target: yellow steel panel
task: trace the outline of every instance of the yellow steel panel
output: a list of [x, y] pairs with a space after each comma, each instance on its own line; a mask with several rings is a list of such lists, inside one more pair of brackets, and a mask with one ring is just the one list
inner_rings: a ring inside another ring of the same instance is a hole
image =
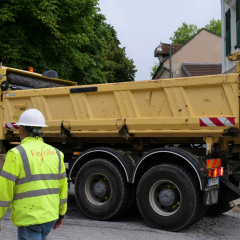
[[189, 117], [193, 117], [195, 116], [193, 108], [190, 100], [184, 88], [182, 87], [180, 87], [181, 95], [182, 93], [183, 102], [185, 106]]
[[76, 119], [76, 117], [73, 110], [73, 105], [71, 101], [70, 96], [68, 95], [54, 96], [53, 94], [51, 95], [43, 98], [44, 107], [45, 107], [48, 117], [46, 117], [50, 120], [60, 120], [58, 119], [66, 120], [70, 119], [72, 120]]
[[154, 89], [150, 91], [150, 90], [139, 89], [138, 91], [132, 91], [132, 97], [134, 100], [136, 108], [139, 113], [138, 114], [138, 118], [152, 117], [156, 117], [160, 118], [164, 116], [165, 117], [172, 117], [172, 115], [166, 95], [163, 89]]
[[115, 97], [113, 92], [102, 93], [96, 92], [98, 93], [91, 94], [87, 94], [86, 93], [89, 104], [89, 106], [91, 110], [93, 115], [93, 119], [104, 119], [119, 118], [121, 117], [117, 104]]
[[128, 91], [122, 91], [120, 92], [122, 99], [124, 108], [125, 108], [126, 113], [126, 117], [123, 118], [136, 118], [136, 116], [135, 111], [133, 106], [132, 101], [130, 94], [130, 92]]
[[171, 110], [173, 114], [173, 117], [190, 117], [189, 112], [187, 108], [186, 100], [184, 95], [183, 88], [174, 87], [172, 88], [165, 88], [165, 90], [169, 103], [170, 107], [171, 105]]
[[201, 117], [205, 117], [226, 116], [232, 116], [232, 112], [227, 100], [226, 101], [226, 96], [223, 88], [222, 85], [218, 84], [217, 85], [211, 86], [200, 86], [185, 88], [186, 91], [191, 103], [192, 107], [193, 107], [195, 116]]
[[133, 116], [136, 118], [139, 118], [140, 116], [139, 108], [138, 107], [137, 102], [136, 102], [134, 97], [131, 91], [127, 91], [129, 96], [129, 98], [131, 102], [131, 107], [133, 112]]
[[[121, 91], [114, 91], [115, 98], [120, 114], [120, 118], [122, 119], [126, 118], [127, 115], [126, 110], [123, 103], [122, 98]], [[122, 120], [121, 121], [122, 123]]]
[[238, 99], [238, 90], [237, 92], [238, 88], [237, 83], [235, 84], [223, 84], [223, 87], [225, 94], [227, 100], [232, 113], [235, 116], [237, 116], [238, 112], [238, 104], [239, 106]]
[[52, 120], [51, 119], [50, 115], [46, 110], [44, 102], [45, 103], [44, 97], [38, 96], [36, 97], [31, 97], [31, 101], [32, 101], [33, 108], [39, 109], [43, 114], [45, 117], [46, 121]]
[[92, 109], [90, 105], [88, 96], [87, 94], [83, 94], [81, 100], [80, 105], [81, 103], [81, 105], [84, 110], [84, 114], [85, 112], [86, 116], [85, 118], [88, 119], [92, 119], [94, 118], [93, 115]]
[[[79, 131], [77, 130], [86, 131], [116, 131], [118, 130], [115, 119], [111, 119], [91, 120], [87, 120], [88, 119], [84, 120], [67, 121], [63, 121], [63, 125], [67, 127], [68, 126], [70, 125], [71, 127], [71, 131]], [[58, 124], [60, 127], [61, 123], [60, 121], [55, 121], [55, 122], [51, 124], [56, 125]], [[82, 127], [81, 128], [81, 129], [78, 128]]]
[[[27, 109], [32, 108], [33, 106], [30, 98], [23, 97], [21, 98], [13, 98], [9, 99], [6, 101], [6, 105], [4, 106], [6, 111], [4, 111], [4, 121], [7, 122], [17, 122], [21, 113]], [[18, 106], [20, 102], [22, 104], [19, 106], [26, 106], [22, 108]]]
[[89, 107], [87, 107], [87, 101], [86, 96], [82, 93], [75, 93], [70, 95], [72, 103], [76, 117], [76, 119], [90, 119], [92, 116], [92, 114]]
[[[55, 119], [58, 120], [58, 118], [56, 118], [63, 115], [60, 115], [61, 111], [61, 110], [65, 111], [64, 110], [62, 105], [62, 109], [61, 108], [58, 104], [58, 99], [57, 102], [55, 98], [54, 99], [55, 101], [52, 101], [53, 97], [51, 96], [49, 100], [45, 97], [41, 96], [40, 98], [42, 102], [42, 108], [45, 110], [42, 112], [45, 112], [46, 120], [47, 122], [51, 121]], [[64, 106], [66, 106], [67, 110], [68, 111], [64, 112], [66, 114], [72, 107], [72, 106], [67, 107], [66, 101]], [[57, 116], [52, 117], [53, 116], [55, 112], [57, 112]], [[62, 103], [64, 101], [64, 97], [63, 100], [61, 97], [61, 101], [63, 101], [59, 103]], [[51, 102], [50, 104], [48, 103]], [[68, 115], [67, 116], [68, 118]]]
[[173, 117], [180, 117], [180, 114], [178, 104], [175, 98], [174, 97], [173, 89], [171, 88], [165, 88], [164, 91], [165, 89], [165, 93], [167, 97], [167, 98], [170, 108]]
[[114, 91], [115, 98], [120, 111], [120, 114], [122, 119], [129, 118], [135, 118], [139, 116], [139, 112], [137, 108], [137, 106], [135, 102], [131, 92], [129, 91]]
[[[10, 100], [8, 99], [7, 98], [4, 102], [2, 111], [4, 113], [3, 117], [5, 118], [3, 119], [5, 123], [7, 122], [11, 122], [13, 119], [11, 108]], [[4, 127], [4, 124], [3, 125]]]
[[189, 116], [186, 105], [185, 106], [185, 102], [181, 91], [181, 88], [177, 87], [175, 87], [174, 89], [173, 87], [174, 98], [177, 103], [177, 105], [178, 111], [181, 117], [189, 117]]

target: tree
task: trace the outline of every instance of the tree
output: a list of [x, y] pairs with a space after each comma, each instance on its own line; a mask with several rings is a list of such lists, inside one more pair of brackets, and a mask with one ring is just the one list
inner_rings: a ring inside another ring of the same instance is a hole
[[101, 33], [106, 42], [106, 46], [102, 49], [101, 55], [101, 59], [98, 61], [102, 63], [102, 71], [104, 74], [107, 81], [108, 82], [120, 82], [126, 79], [126, 81], [134, 81], [135, 71], [136, 73], [135, 67], [133, 63], [133, 60], [129, 60], [126, 56], [125, 48], [119, 48], [120, 42], [117, 37], [117, 34], [113, 27], [108, 24], [104, 22], [102, 23], [103, 29]]
[[[188, 25], [187, 23], [183, 22], [181, 27], [178, 28], [176, 32], [175, 30], [173, 37], [169, 37], [172, 42], [172, 44], [183, 44], [185, 43], [198, 32], [201, 30], [194, 24], [192, 24]], [[211, 21], [210, 19], [210, 23], [205, 25], [205, 28], [221, 36], [221, 20], [215, 20], [214, 17]]]
[[210, 19], [210, 23], [205, 25], [205, 27], [206, 29], [211, 31], [221, 36], [221, 20], [215, 20], [214, 17], [211, 21]]
[[[52, 69], [58, 72], [60, 78], [76, 81], [80, 84], [85, 84], [104, 83], [110, 79], [106, 73], [106, 65], [113, 74], [110, 81], [133, 81], [136, 70], [132, 60], [127, 59], [125, 49], [119, 47], [120, 41], [112, 34], [116, 31], [110, 26], [105, 23], [105, 17], [99, 13], [98, 0], [2, 0], [0, 7], [0, 50], [4, 65], [21, 69], [27, 69], [28, 66], [33, 66], [35, 71], [41, 73], [47, 70]], [[109, 53], [110, 49], [114, 52], [118, 52], [120, 59], [116, 62]], [[119, 77], [119, 68], [122, 71]], [[107, 65], [108, 60], [112, 65]]]
[[155, 62], [155, 64], [151, 69], [150, 75], [152, 79], [155, 74], [159, 66], [159, 65], [160, 64]]
[[199, 31], [199, 30], [195, 24], [192, 24], [188, 25], [187, 23], [183, 22], [181, 27], [178, 27], [177, 31], [175, 31], [173, 37], [170, 37], [170, 39], [172, 42], [172, 44], [184, 44], [186, 42]]

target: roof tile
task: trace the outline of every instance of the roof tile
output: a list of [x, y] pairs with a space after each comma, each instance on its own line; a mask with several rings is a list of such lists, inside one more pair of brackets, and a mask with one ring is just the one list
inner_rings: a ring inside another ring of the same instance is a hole
[[182, 63], [182, 68], [185, 73], [189, 76], [199, 76], [210, 75], [214, 75], [221, 74], [222, 72], [222, 64], [220, 63], [205, 63]]
[[[157, 47], [156, 50], [157, 56], [165, 54], [168, 54], [169, 56], [169, 49], [170, 51], [169, 45], [163, 44], [161, 44], [162, 50], [161, 52], [157, 51]], [[175, 53], [183, 44], [171, 44], [171, 54]]]

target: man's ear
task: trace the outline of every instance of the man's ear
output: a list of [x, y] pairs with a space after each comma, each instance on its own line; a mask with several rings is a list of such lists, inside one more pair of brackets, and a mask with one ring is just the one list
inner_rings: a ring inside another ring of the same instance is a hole
[[20, 132], [20, 133], [22, 137], [22, 139], [21, 140], [25, 138], [25, 134], [24, 129], [25, 128], [21, 127], [19, 128]]
[[22, 136], [25, 137], [25, 132], [23, 126], [22, 129]]

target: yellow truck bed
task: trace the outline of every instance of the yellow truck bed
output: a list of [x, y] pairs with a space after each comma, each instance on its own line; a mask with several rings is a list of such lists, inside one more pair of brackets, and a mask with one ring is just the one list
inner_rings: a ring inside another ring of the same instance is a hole
[[[220, 137], [225, 130], [231, 128], [239, 128], [239, 101], [238, 97], [239, 85], [239, 74], [234, 74], [210, 76], [174, 79], [142, 81], [107, 84], [92, 85], [87, 87], [96, 87], [97, 91], [69, 93], [71, 89], [81, 88], [83, 89], [87, 86], [68, 86], [53, 88], [7, 91], [3, 92], [1, 118], [3, 130], [0, 135], [0, 139], [5, 139], [7, 131], [5, 127], [6, 123], [17, 122], [20, 115], [24, 110], [31, 108], [37, 108], [43, 113], [46, 119], [46, 124], [50, 126], [45, 132], [47, 137], [59, 135], [61, 124], [70, 131], [73, 136], [84, 137], [119, 137], [119, 130], [125, 125], [127, 126], [129, 133], [136, 137]], [[18, 130], [13, 130], [15, 134]]]

